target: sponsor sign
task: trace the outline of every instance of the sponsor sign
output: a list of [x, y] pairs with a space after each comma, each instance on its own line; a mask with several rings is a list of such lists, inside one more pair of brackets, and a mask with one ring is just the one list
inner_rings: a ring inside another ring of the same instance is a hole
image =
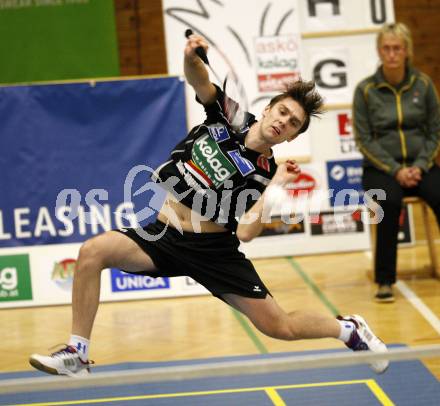
[[362, 233], [364, 230], [364, 225], [361, 218], [361, 210], [354, 211], [356, 212], [348, 211], [327, 211], [316, 214], [312, 214], [310, 224], [312, 236], [319, 235], [337, 234], [358, 233]]
[[76, 267], [76, 259], [65, 259], [55, 263], [52, 271], [51, 278], [56, 285], [63, 290], [67, 291], [71, 291], [72, 287], [74, 274]]
[[351, 116], [347, 113], [337, 113], [338, 131], [339, 138], [340, 152], [343, 154], [357, 153], [359, 152], [355, 142], [354, 136], [352, 130], [352, 121]]
[[187, 294], [204, 294], [209, 293], [204, 286], [198, 283], [198, 282], [191, 278], [187, 276], [184, 276], [176, 278], [173, 279], [173, 283], [178, 286], [179, 280], [180, 282], [180, 289]]
[[302, 171], [295, 181], [289, 184], [287, 188], [289, 194], [295, 197], [301, 194], [307, 194], [311, 192], [317, 187], [317, 182], [315, 178], [310, 174], [306, 172]]
[[207, 134], [202, 136], [195, 141], [192, 151], [192, 161], [200, 170], [202, 175], [210, 186], [213, 184], [217, 189], [229, 178], [237, 172], [234, 166], [223, 153], [220, 148], [212, 138]]
[[30, 274], [29, 257], [28, 255], [9, 255], [9, 256], [0, 256], [0, 302], [26, 300], [33, 300]]
[[201, 286], [198, 282], [191, 278], [187, 276], [184, 276], [184, 286], [186, 287], [190, 287]]
[[322, 32], [340, 30], [348, 30], [363, 29], [383, 25], [386, 21], [390, 22], [394, 21], [393, 0], [356, 1], [340, 0], [311, 0], [298, 3], [300, 5], [302, 29], [307, 32]]
[[129, 274], [124, 272], [117, 269], [111, 269], [111, 286], [112, 292], [116, 292], [139, 291], [143, 290], [166, 289], [170, 289], [170, 283], [169, 278], [165, 277], [160, 277], [154, 278], [149, 276], [143, 275], [139, 275]]
[[349, 86], [349, 68], [352, 64], [349, 49], [337, 46], [331, 46], [324, 48], [312, 47], [307, 49], [312, 76], [319, 92], [325, 99], [327, 104], [338, 103], [346, 103], [352, 99], [352, 91]]
[[282, 216], [273, 216], [270, 223], [264, 224], [263, 230], [259, 236], [272, 236], [290, 234], [300, 234], [305, 232], [304, 223], [304, 217], [301, 215], [297, 215], [293, 214], [287, 219]]
[[[71, 83], [2, 87], [0, 151], [8, 151], [0, 161], [0, 174], [9, 174], [0, 178], [0, 248], [18, 246], [38, 246], [81, 242], [104, 231], [136, 225], [136, 219], [141, 222], [154, 215], [163, 191], [149, 180], [153, 169], [165, 162], [171, 150], [186, 132], [184, 85], [178, 77], [98, 82], [96, 86], [86, 83]], [[46, 180], [44, 190], [35, 194], [35, 180], [30, 176], [23, 176], [23, 162], [16, 161], [24, 147], [34, 172]], [[168, 134], [160, 143], [156, 142], [158, 133], [162, 133], [166, 127]], [[97, 161], [104, 162], [99, 171], [96, 166]], [[124, 127], [124, 137], [117, 136]], [[136, 165], [142, 161], [147, 165]]]
[[327, 167], [328, 185], [330, 192], [330, 206], [353, 205], [363, 204], [362, 175], [363, 172], [361, 159], [353, 159], [351, 160], [341, 160], [329, 161], [326, 163]]
[[287, 83], [297, 80], [300, 76], [299, 63], [299, 52], [300, 36], [292, 34], [290, 35], [263, 37], [258, 37], [255, 41], [256, 65], [258, 88], [260, 92], [274, 92], [283, 91]]

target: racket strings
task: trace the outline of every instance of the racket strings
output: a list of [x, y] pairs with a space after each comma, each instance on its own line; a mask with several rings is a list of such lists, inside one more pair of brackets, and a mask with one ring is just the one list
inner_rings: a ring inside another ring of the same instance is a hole
[[228, 121], [233, 129], [237, 131], [241, 130], [245, 124], [247, 116], [248, 104], [245, 89], [235, 74], [231, 73], [226, 75], [223, 85], [224, 99], [224, 111]]

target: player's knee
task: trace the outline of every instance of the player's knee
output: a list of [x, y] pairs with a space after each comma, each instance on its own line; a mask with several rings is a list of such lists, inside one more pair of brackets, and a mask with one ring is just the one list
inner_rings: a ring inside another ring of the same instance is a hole
[[84, 266], [78, 266], [78, 272], [88, 267], [87, 265], [93, 264], [95, 268], [105, 268], [105, 250], [103, 238], [101, 235], [96, 237], [92, 238], [83, 243], [80, 249], [78, 261], [80, 265], [86, 265]]
[[272, 317], [269, 322], [263, 323], [257, 327], [261, 332], [270, 337], [282, 340], [290, 341], [298, 339], [298, 335], [295, 330], [290, 324], [288, 319], [285, 317]]
[[295, 327], [295, 326], [291, 324], [288, 320], [285, 320], [282, 327], [280, 329], [280, 339], [290, 341], [297, 340], [301, 338], [299, 333]]

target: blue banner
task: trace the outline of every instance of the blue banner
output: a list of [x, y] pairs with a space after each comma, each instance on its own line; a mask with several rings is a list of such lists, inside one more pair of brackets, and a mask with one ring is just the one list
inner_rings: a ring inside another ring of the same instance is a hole
[[154, 217], [163, 197], [150, 182], [151, 170], [166, 160], [171, 150], [186, 134], [186, 114], [183, 82], [178, 78], [145, 79], [46, 85], [0, 87], [0, 248], [22, 245], [79, 242], [106, 230], [133, 225], [133, 216], [145, 223]]
[[362, 177], [363, 170], [362, 167], [362, 159], [353, 159], [349, 160], [343, 160], [327, 161], [326, 165], [327, 167], [328, 186], [331, 193], [330, 196], [330, 204], [332, 207], [337, 206], [343, 206], [347, 205], [354, 206], [364, 204], [363, 200]]

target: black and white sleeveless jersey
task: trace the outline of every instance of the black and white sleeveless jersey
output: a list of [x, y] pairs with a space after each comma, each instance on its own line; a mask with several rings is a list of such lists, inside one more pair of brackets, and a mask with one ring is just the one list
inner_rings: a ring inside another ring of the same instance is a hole
[[217, 98], [214, 103], [204, 106], [207, 118], [204, 123], [193, 128], [185, 139], [180, 142], [171, 153], [169, 159], [155, 170], [152, 179], [174, 195], [181, 203], [213, 221], [233, 231], [237, 229], [237, 219], [254, 204], [261, 195], [275, 173], [276, 169], [276, 164], [272, 156], [268, 158], [260, 153], [245, 147], [244, 139], [251, 125], [256, 122], [255, 116], [247, 112], [243, 128], [235, 132], [231, 127], [223, 107], [225, 94], [217, 87]]

